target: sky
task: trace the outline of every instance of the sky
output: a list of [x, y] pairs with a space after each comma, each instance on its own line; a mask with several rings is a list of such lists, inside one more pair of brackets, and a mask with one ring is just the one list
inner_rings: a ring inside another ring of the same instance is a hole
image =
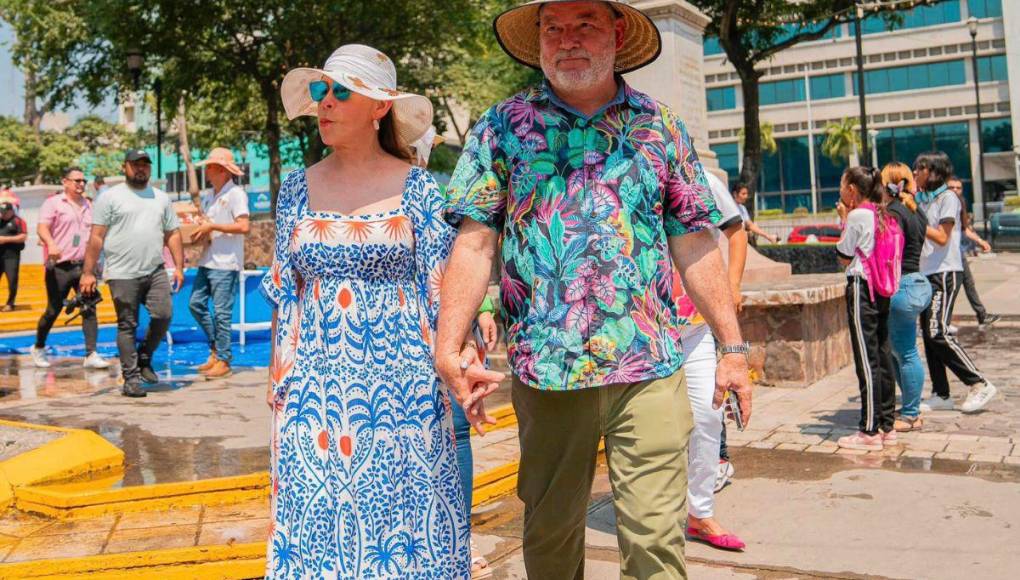
[[[13, 33], [6, 23], [0, 22], [0, 115], [13, 116], [21, 119], [24, 111], [23, 77], [12, 61], [10, 50], [10, 45], [13, 40]], [[110, 121], [117, 121], [117, 112], [115, 104], [110, 102], [93, 111]], [[84, 103], [80, 103], [74, 108], [67, 112], [71, 118], [71, 122], [79, 117], [93, 112], [92, 108]]]

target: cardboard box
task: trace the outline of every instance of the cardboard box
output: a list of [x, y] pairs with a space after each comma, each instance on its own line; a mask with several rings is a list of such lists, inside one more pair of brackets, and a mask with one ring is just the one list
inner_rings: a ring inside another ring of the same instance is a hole
[[195, 231], [200, 224], [206, 221], [205, 217], [192, 202], [174, 202], [173, 207], [181, 224], [180, 229], [184, 245], [208, 245], [210, 241], [209, 237], [204, 238], [201, 242], [195, 242], [192, 238]]

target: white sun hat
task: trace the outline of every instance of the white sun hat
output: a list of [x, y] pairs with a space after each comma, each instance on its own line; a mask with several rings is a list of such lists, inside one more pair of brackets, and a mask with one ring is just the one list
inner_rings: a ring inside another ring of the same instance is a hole
[[395, 64], [385, 54], [371, 47], [358, 44], [348, 44], [336, 49], [328, 59], [322, 69], [306, 68], [293, 69], [286, 74], [281, 87], [282, 98], [287, 117], [292, 120], [303, 115], [317, 116], [317, 103], [310, 97], [309, 84], [327, 76], [352, 91], [375, 100], [393, 101], [392, 113], [398, 138], [404, 146], [410, 146], [422, 137], [431, 126], [433, 117], [433, 107], [431, 101], [423, 96], [398, 90]]

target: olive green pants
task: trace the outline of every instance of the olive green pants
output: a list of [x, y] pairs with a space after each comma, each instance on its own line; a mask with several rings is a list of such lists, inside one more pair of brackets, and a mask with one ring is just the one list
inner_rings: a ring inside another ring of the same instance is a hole
[[523, 548], [526, 570], [530, 580], [564, 580], [584, 578], [586, 513], [596, 466], [599, 441], [604, 437], [616, 516], [622, 578], [646, 580], [687, 578], [684, 560], [687, 480], [687, 445], [693, 422], [683, 370], [659, 380], [570, 391], [542, 391], [529, 387], [514, 377], [512, 398], [519, 425], [521, 457], [517, 496], [525, 503]]

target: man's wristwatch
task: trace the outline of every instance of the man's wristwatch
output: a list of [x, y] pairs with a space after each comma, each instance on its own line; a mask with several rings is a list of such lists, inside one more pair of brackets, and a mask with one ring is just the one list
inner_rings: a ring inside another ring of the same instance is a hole
[[749, 343], [743, 341], [743, 343], [728, 345], [722, 345], [719, 349], [720, 356], [724, 356], [728, 354], [744, 354], [745, 360], [749, 358], [750, 348]]

